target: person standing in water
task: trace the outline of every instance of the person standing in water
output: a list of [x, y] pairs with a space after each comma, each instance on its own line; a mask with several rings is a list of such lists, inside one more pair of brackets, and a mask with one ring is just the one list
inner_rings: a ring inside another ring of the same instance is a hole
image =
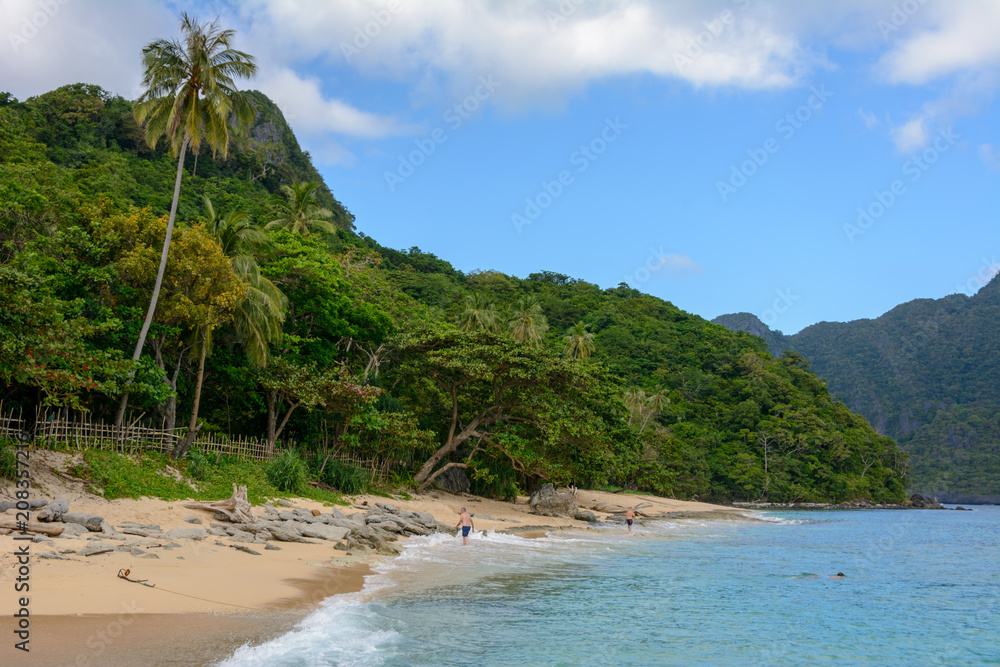
[[625, 513], [625, 518], [629, 533], [631, 534], [632, 530], [632, 526], [634, 522], [635, 517], [635, 513], [632, 507], [629, 507]]
[[469, 545], [468, 534], [474, 530], [474, 523], [471, 515], [467, 511], [464, 506], [461, 511], [459, 521], [456, 525], [456, 529], [460, 526], [462, 527], [463, 545]]

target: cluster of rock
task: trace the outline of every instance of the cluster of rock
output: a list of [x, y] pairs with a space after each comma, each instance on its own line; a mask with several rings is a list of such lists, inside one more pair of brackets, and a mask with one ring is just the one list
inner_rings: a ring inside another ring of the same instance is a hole
[[233, 524], [226, 526], [215, 524], [208, 530], [223, 530], [232, 538], [249, 541], [240, 532], [253, 532], [255, 544], [270, 539], [288, 542], [309, 542], [314, 539], [332, 541], [334, 548], [352, 555], [372, 553], [395, 555], [402, 549], [393, 543], [401, 537], [455, 531], [452, 527], [439, 522], [429, 513], [403, 510], [387, 504], [377, 503], [347, 516], [334, 507], [328, 514], [297, 508], [279, 510], [267, 504], [256, 524]]
[[[43, 522], [61, 522], [63, 529], [59, 537], [84, 538], [95, 543], [78, 550], [69, 549], [41, 554], [45, 558], [65, 558], [70, 554], [89, 556], [116, 551], [128, 551], [135, 557], [159, 558], [151, 549], [159, 548], [170, 549], [180, 547], [179, 540], [201, 541], [213, 536], [228, 542], [216, 541], [220, 546], [229, 546], [247, 553], [260, 555], [248, 545], [259, 545], [271, 550], [279, 549], [273, 542], [293, 542], [317, 544], [323, 541], [333, 542], [333, 548], [355, 555], [373, 553], [388, 555], [398, 554], [402, 549], [394, 544], [400, 537], [453, 531], [452, 527], [439, 522], [429, 513], [402, 510], [390, 505], [378, 503], [347, 516], [334, 507], [328, 513], [291, 507], [278, 509], [268, 503], [253, 523], [231, 523], [227, 514], [214, 512], [215, 521], [206, 528], [193, 527], [164, 530], [159, 525], [128, 522], [113, 526], [102, 516], [68, 512], [68, 503], [64, 498], [53, 501], [34, 501], [32, 509], [46, 508], [36, 514], [35, 518]], [[204, 523], [198, 516], [190, 515], [184, 519], [190, 524], [197, 525]], [[35, 535], [34, 541], [55, 545], [47, 536]]]
[[925, 497], [919, 494], [913, 494], [908, 502], [900, 504], [874, 503], [864, 500], [857, 500], [840, 503], [780, 503], [758, 502], [732, 502], [733, 506], [742, 508], [755, 509], [945, 509], [937, 500], [931, 497]]
[[[590, 510], [580, 508], [576, 495], [568, 491], [557, 491], [552, 484], [545, 484], [533, 493], [529, 499], [529, 506], [532, 513], [543, 516], [560, 517], [570, 518], [591, 523], [598, 523], [602, 520]], [[621, 523], [625, 521], [625, 514], [626, 508], [618, 505], [612, 505], [594, 500], [590, 505], [588, 509], [610, 515], [604, 519], [604, 523]], [[643, 503], [633, 508], [637, 517], [659, 517], [664, 515], [642, 511], [651, 506], [651, 503]]]
[[910, 498], [911, 507], [918, 509], [944, 509], [942, 505], [933, 497], [925, 497], [919, 494], [913, 494]]

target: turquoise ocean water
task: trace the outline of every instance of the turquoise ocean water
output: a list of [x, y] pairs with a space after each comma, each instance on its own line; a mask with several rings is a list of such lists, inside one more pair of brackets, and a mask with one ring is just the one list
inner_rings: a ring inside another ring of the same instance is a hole
[[[613, 527], [594, 534], [557, 533], [537, 540], [494, 534], [477, 534], [467, 549], [455, 538], [439, 536], [411, 540], [405, 554], [383, 565], [360, 594], [333, 598], [290, 633], [262, 645], [242, 647], [225, 665], [556, 665], [1000, 665], [1000, 507], [975, 507], [975, 511], [804, 511], [763, 513], [754, 521], [673, 521], [641, 526], [633, 538]], [[839, 581], [826, 577], [839, 570], [847, 575]]]

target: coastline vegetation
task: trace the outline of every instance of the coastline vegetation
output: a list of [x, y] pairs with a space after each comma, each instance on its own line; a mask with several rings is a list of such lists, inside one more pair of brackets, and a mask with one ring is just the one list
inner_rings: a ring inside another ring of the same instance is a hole
[[[521, 279], [492, 271], [461, 272], [428, 252], [388, 249], [354, 229], [354, 218], [323, 182], [273, 103], [257, 91], [241, 93], [252, 108], [246, 127], [231, 126], [228, 151], [210, 152], [191, 142], [193, 160], [175, 160], [137, 121], [134, 103], [93, 86], [77, 83], [21, 102], [0, 92], [0, 355], [0, 398], [7, 406], [52, 406], [112, 422], [122, 402], [171, 428], [185, 415], [197, 431], [264, 436], [276, 451], [293, 441], [296, 451], [280, 454], [269, 480], [265, 465], [231, 462], [217, 466], [195, 450], [174, 452], [205, 494], [222, 478], [248, 485], [252, 499], [289, 489], [319, 494], [307, 481], [316, 478], [345, 492], [358, 487], [360, 472], [328, 458], [331, 450], [386, 462], [400, 486], [421, 489], [456, 468], [468, 475], [473, 493], [506, 499], [548, 481], [706, 500], [845, 501], [901, 502], [905, 497], [907, 458], [894, 443], [836, 400], [794, 352], [775, 359], [756, 337], [729, 331], [623, 284], [610, 290], [546, 270]], [[176, 496], [191, 487], [159, 480], [162, 455], [144, 455], [139, 466], [115, 454], [88, 451], [86, 474], [107, 493]], [[147, 340], [136, 360], [131, 358], [156, 289], [159, 261], [173, 208], [177, 217]]]

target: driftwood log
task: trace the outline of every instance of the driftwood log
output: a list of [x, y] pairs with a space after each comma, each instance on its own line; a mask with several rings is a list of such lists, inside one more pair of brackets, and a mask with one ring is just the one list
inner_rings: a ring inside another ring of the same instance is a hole
[[238, 486], [233, 482], [233, 494], [229, 499], [210, 502], [195, 502], [183, 503], [183, 507], [188, 508], [222, 512], [234, 523], [255, 523], [256, 521], [247, 498], [247, 486]]
[[[65, 526], [59, 525], [45, 524], [34, 522], [27, 522], [23, 528], [25, 531], [44, 534], [52, 536], [59, 536], [63, 531]], [[22, 530], [22, 526], [19, 526], [17, 521], [11, 517], [4, 517], [0, 516], [0, 528], [4, 528], [18, 531]]]

